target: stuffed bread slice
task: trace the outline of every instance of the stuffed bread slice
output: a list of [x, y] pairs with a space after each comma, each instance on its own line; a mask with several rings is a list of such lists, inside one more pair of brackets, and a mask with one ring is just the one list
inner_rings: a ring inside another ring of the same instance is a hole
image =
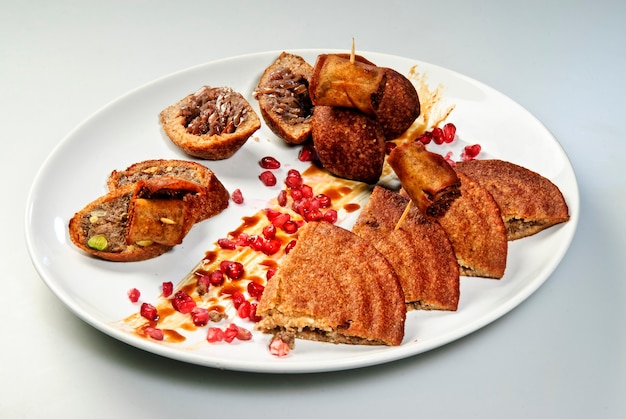
[[444, 310], [454, 311], [458, 308], [459, 294], [459, 266], [452, 246], [444, 230], [438, 223], [423, 216], [416, 207], [412, 207], [396, 230], [396, 227], [410, 199], [390, 190], [376, 186], [354, 225], [353, 230], [356, 234], [373, 244], [387, 259], [393, 266], [398, 276], [404, 292], [407, 309]]
[[369, 243], [350, 231], [326, 222], [310, 222], [300, 230], [297, 243], [278, 268], [276, 273], [268, 282], [257, 308], [257, 314], [263, 318], [256, 325], [258, 330], [273, 334], [289, 333], [297, 338], [338, 343], [374, 345], [399, 345], [403, 339], [406, 310], [403, 293], [397, 276], [388, 261]]

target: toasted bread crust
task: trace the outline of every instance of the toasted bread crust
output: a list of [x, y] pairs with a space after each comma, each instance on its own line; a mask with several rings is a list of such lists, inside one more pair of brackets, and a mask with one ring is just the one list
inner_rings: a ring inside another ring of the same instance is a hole
[[387, 260], [369, 243], [352, 232], [326, 222], [310, 222], [300, 230], [297, 244], [289, 253], [272, 278], [268, 281], [256, 311], [262, 318], [256, 328], [267, 333], [275, 333], [285, 330], [293, 331], [296, 337], [340, 343], [400, 345], [404, 334], [406, 311], [403, 292], [396, 274]]
[[229, 194], [214, 172], [202, 164], [193, 161], [170, 159], [154, 159], [135, 163], [124, 170], [119, 171], [113, 170], [107, 181], [107, 187], [111, 190], [143, 180], [159, 178], [178, 178], [196, 183], [202, 188], [198, 193], [189, 197], [193, 207], [194, 217], [197, 222], [205, 220], [218, 214], [229, 205]]
[[[195, 93], [191, 94], [174, 104], [164, 109], [160, 114], [160, 118], [164, 131], [171, 141], [189, 155], [210, 160], [219, 160], [229, 158], [243, 146], [251, 135], [261, 127], [260, 119], [247, 101], [241, 94], [226, 87], [220, 87], [216, 88], [205, 86]], [[228, 114], [220, 114], [219, 119], [224, 118], [235, 124], [233, 131], [227, 130], [214, 133], [209, 129], [207, 133], [197, 134], [190, 133], [187, 129], [189, 122], [183, 112], [189, 109], [194, 109], [199, 97], [205, 94], [206, 90], [219, 92], [220, 101], [228, 103], [235, 102], [234, 115]], [[237, 121], [230, 121], [231, 117]]]
[[456, 167], [457, 172], [463, 173], [486, 188], [491, 194], [500, 208], [501, 214], [507, 229], [507, 236], [509, 240], [514, 240], [532, 235], [552, 226], [569, 220], [568, 206], [559, 188], [548, 179], [539, 174], [524, 167], [503, 160], [472, 160], [464, 162], [457, 162]]
[[412, 207], [408, 214], [396, 230], [396, 226], [411, 199], [376, 185], [368, 202], [361, 211], [353, 229], [356, 234], [373, 244], [387, 259], [395, 269], [403, 289], [408, 309], [443, 310], [456, 311], [460, 295], [459, 286], [459, 266], [452, 246], [445, 232], [439, 224], [423, 216], [416, 207]]
[[[263, 73], [259, 81], [255, 94], [259, 104], [259, 110], [264, 121], [274, 134], [289, 144], [300, 144], [311, 138], [311, 118], [313, 106], [310, 100], [308, 87], [314, 68], [300, 56], [283, 51], [276, 60]], [[289, 108], [286, 112], [285, 107]]]

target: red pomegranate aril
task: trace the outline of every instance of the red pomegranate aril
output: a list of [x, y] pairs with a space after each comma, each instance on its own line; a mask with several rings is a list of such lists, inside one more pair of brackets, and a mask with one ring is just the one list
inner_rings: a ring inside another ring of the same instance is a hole
[[304, 184], [303, 184], [300, 189], [302, 192], [302, 197], [305, 198], [312, 198], [313, 196], [313, 190], [311, 186]]
[[162, 296], [166, 298], [167, 298], [172, 295], [173, 289], [173, 282], [169, 281], [167, 281], [162, 283]]
[[237, 336], [239, 334], [238, 327], [233, 323], [231, 323], [224, 331], [224, 339], [227, 343], [231, 343]]
[[331, 206], [331, 198], [328, 196], [324, 194], [319, 194], [315, 196], [315, 200], [319, 203], [319, 207], [322, 208], [327, 208]]
[[268, 224], [263, 228], [262, 233], [264, 238], [269, 240], [275, 238], [277, 229], [275, 225], [273, 224]]
[[453, 154], [450, 150], [444, 157], [445, 161], [453, 168], [457, 167], [456, 166], [456, 162], [452, 159], [452, 154]]
[[282, 229], [285, 233], [289, 234], [293, 234], [297, 231], [299, 227], [297, 223], [293, 220], [289, 220], [282, 225]]
[[249, 317], [250, 313], [250, 306], [251, 306], [250, 302], [246, 301], [245, 301], [241, 303], [237, 309], [237, 313], [240, 318], [245, 319]]
[[285, 253], [288, 254], [295, 246], [297, 242], [295, 239], [293, 240], [291, 240], [285, 247]]
[[161, 329], [154, 327], [145, 327], [144, 330], [147, 336], [154, 340], [161, 341], [164, 339], [164, 333]]
[[279, 206], [284, 207], [287, 205], [287, 193], [285, 190], [281, 190], [278, 195], [277, 198], [277, 202]]
[[160, 318], [159, 317], [156, 307], [151, 304], [145, 302], [141, 304], [140, 311], [140, 315], [148, 320], [152, 321], [156, 321]]
[[308, 144], [303, 146], [299, 152], [298, 157], [299, 160], [303, 162], [307, 162], [312, 161], [315, 159], [316, 153], [315, 149], [312, 145], [308, 145]]
[[269, 268], [266, 273], [266, 279], [268, 280], [272, 278], [276, 272], [276, 268]]
[[333, 209], [330, 209], [326, 211], [323, 216], [324, 221], [326, 221], [332, 224], [336, 223], [338, 216], [337, 211]]
[[429, 132], [425, 132], [419, 136], [417, 140], [426, 145], [430, 143], [433, 139], [433, 137], [431, 133]]
[[196, 284], [196, 292], [201, 296], [207, 293], [209, 289], [210, 285], [210, 277], [207, 275], [201, 274], [203, 275], [199, 275]]
[[277, 169], [281, 167], [281, 163], [275, 158], [270, 156], [266, 156], [262, 158], [261, 159], [259, 163], [262, 168], [267, 169], [273, 170]]
[[303, 215], [304, 219], [308, 222], [315, 221], [319, 221], [323, 219], [323, 213], [318, 209], [312, 209], [310, 210], [305, 210], [304, 214]]
[[253, 322], [257, 322], [263, 319], [261, 318], [263, 317], [256, 315], [258, 304], [256, 303], [251, 303], [250, 313], [249, 316], [249, 320]]
[[235, 292], [231, 295], [231, 299], [236, 310], [237, 309], [238, 309], [241, 304], [246, 301], [246, 299], [244, 295], [240, 292]]
[[275, 337], [271, 342], [269, 346], [269, 350], [272, 355], [280, 357], [283, 357], [288, 355], [290, 351], [289, 345], [282, 340], [278, 337]]
[[302, 200], [304, 195], [302, 190], [300, 188], [294, 189], [293, 188], [290, 190], [290, 194], [291, 198], [295, 201], [299, 201]]
[[258, 251], [262, 251], [263, 249], [264, 244], [264, 240], [261, 236], [257, 235], [252, 235], [254, 236], [250, 236], [249, 243], [249, 245], [253, 250]]
[[243, 341], [247, 341], [252, 339], [252, 333], [248, 330], [242, 327], [238, 326], [237, 327], [237, 332], [236, 339], [239, 340]]
[[451, 143], [455, 139], [456, 131], [456, 126], [452, 123], [446, 123], [443, 128], [443, 134], [444, 142], [447, 143]]
[[224, 332], [221, 328], [217, 327], [210, 327], [207, 332], [206, 340], [210, 343], [215, 343], [220, 342], [224, 340]]
[[264, 254], [268, 255], [272, 255], [278, 252], [282, 246], [282, 242], [278, 239], [269, 239], [264, 242], [261, 250]]
[[277, 180], [274, 174], [270, 171], [263, 171], [259, 176], [259, 178], [264, 185], [270, 187], [276, 185], [277, 181]]
[[138, 302], [139, 299], [141, 294], [139, 290], [136, 288], [132, 288], [128, 290], [127, 294], [130, 301], [134, 303]]
[[194, 301], [192, 297], [183, 291], [179, 291], [171, 298], [171, 303], [174, 309], [179, 312], [183, 314], [187, 314], [191, 312], [196, 306], [196, 302]]
[[471, 145], [465, 146], [464, 150], [461, 155], [462, 160], [464, 161], [468, 161], [473, 159], [477, 157], [481, 150], [481, 146], [478, 144], [473, 144], [475, 145]]
[[240, 233], [237, 237], [237, 238], [235, 242], [236, 246], [248, 246], [250, 240], [250, 236], [246, 233]]
[[218, 246], [223, 249], [230, 250], [234, 250], [236, 247], [236, 243], [233, 241], [229, 239], [225, 238], [219, 238], [217, 242]]
[[264, 210], [266, 215], [269, 221], [272, 221], [277, 217], [282, 214], [283, 214], [281, 211], [270, 208], [267, 208]]
[[433, 142], [438, 145], [443, 144], [444, 140], [443, 130], [439, 127], [435, 127], [431, 130]]
[[290, 221], [291, 217], [289, 214], [285, 213], [281, 213], [280, 215], [276, 217], [271, 220], [271, 223], [278, 228], [283, 228], [284, 224], [285, 224]]
[[220, 269], [228, 278], [233, 279], [238, 279], [242, 277], [244, 273], [244, 268], [242, 263], [233, 261], [225, 260], [220, 263]]
[[242, 193], [240, 189], [236, 189], [232, 192], [231, 197], [232, 201], [236, 204], [243, 204], [244, 200], [243, 194]]
[[285, 184], [290, 188], [299, 188], [302, 184], [302, 178], [300, 172], [295, 169], [290, 169], [285, 180]]
[[265, 287], [263, 285], [253, 281], [252, 281], [247, 285], [247, 290], [250, 296], [258, 300], [259, 300], [263, 293]]
[[209, 314], [208, 310], [205, 309], [200, 307], [195, 307], [191, 312], [192, 322], [193, 322], [195, 326], [201, 327], [206, 325], [209, 321]]
[[209, 281], [210, 284], [214, 286], [220, 286], [223, 284], [224, 280], [224, 275], [222, 271], [218, 269], [213, 271], [208, 275]]

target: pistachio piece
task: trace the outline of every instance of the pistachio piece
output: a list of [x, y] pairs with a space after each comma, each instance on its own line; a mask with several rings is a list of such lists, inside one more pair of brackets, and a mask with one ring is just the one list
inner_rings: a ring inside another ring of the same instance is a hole
[[108, 242], [106, 237], [102, 235], [94, 235], [88, 239], [87, 244], [90, 248], [100, 251], [101, 251], [107, 248]]

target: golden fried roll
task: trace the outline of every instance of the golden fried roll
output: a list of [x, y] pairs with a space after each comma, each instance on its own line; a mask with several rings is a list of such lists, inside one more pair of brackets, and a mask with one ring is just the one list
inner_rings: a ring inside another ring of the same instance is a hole
[[378, 103], [384, 89], [386, 76], [385, 70], [358, 56], [353, 63], [349, 57], [343, 54], [320, 54], [315, 64], [309, 87], [309, 93], [314, 106], [331, 106], [355, 108], [372, 117], [375, 113], [375, 107]]
[[373, 119], [355, 109], [325, 106], [316, 106], [313, 113], [312, 124], [312, 136], [319, 160], [323, 167], [335, 176], [370, 183], [377, 182], [382, 173], [385, 155], [385, 140], [380, 125]]
[[407, 130], [419, 116], [421, 110], [419, 97], [415, 87], [409, 79], [400, 73], [390, 68], [385, 68], [386, 81], [384, 90], [376, 106], [375, 115], [376, 119], [382, 127], [385, 137], [389, 140], [397, 138]]
[[387, 160], [399, 179], [403, 189], [423, 214], [433, 217], [441, 217], [447, 210], [452, 202], [460, 196], [460, 181], [455, 171], [441, 155], [427, 151], [424, 145], [419, 142], [407, 142], [396, 147], [392, 150]]

